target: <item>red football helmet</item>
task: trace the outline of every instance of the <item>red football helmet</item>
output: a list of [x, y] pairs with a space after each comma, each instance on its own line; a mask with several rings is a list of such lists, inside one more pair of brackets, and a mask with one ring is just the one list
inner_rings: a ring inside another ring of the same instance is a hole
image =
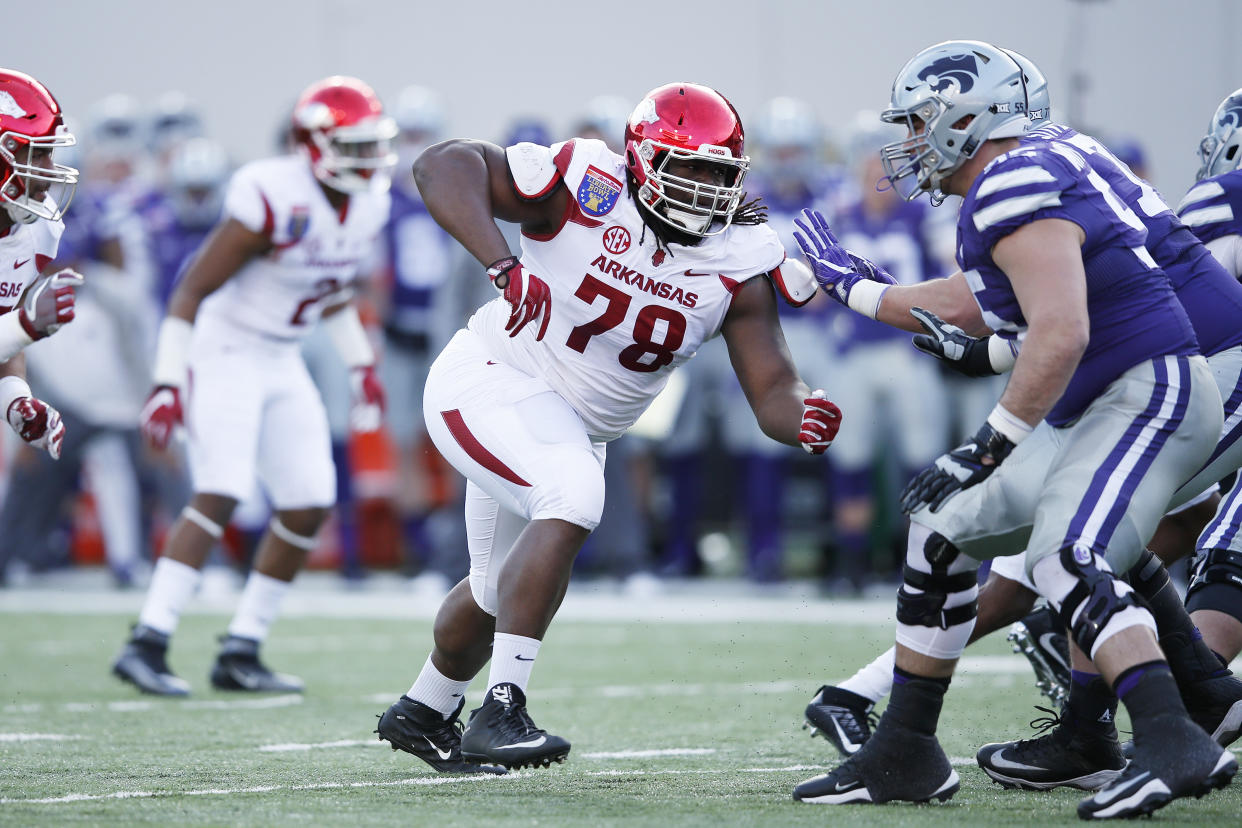
[[[637, 184], [639, 201], [650, 213], [679, 231], [698, 236], [707, 236], [722, 232], [730, 223], [742, 199], [742, 183], [749, 166], [749, 159], [743, 154], [744, 134], [739, 116], [729, 101], [713, 89], [691, 83], [675, 83], [659, 87], [647, 94], [631, 115], [625, 129], [626, 163]], [[727, 168], [723, 186], [705, 184], [669, 174], [667, 164], [673, 160], [705, 160]]]
[[316, 178], [331, 188], [344, 193], [363, 192], [372, 187], [377, 174], [386, 188], [388, 181], [387, 171], [395, 165], [397, 159], [390, 142], [398, 134], [394, 119], [385, 115], [379, 98], [369, 86], [357, 79], [343, 76], [333, 76], [313, 84], [302, 93], [293, 111], [293, 135], [295, 142], [307, 151]]
[[[0, 69], [0, 200], [13, 222], [29, 224], [38, 219], [59, 220], [67, 208], [76, 190], [78, 171], [71, 167], [57, 164], [51, 159], [54, 148], [74, 146], [75, 137], [66, 130], [59, 105], [50, 92], [32, 77], [14, 70]], [[52, 184], [60, 185], [55, 197], [48, 195]]]

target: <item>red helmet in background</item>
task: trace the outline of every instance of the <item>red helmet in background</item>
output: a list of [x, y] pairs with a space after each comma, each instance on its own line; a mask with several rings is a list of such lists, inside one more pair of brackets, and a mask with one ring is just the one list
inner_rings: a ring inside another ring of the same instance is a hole
[[[742, 198], [742, 183], [749, 166], [749, 159], [743, 154], [744, 134], [739, 116], [727, 99], [711, 88], [691, 83], [675, 83], [659, 87], [647, 94], [630, 116], [625, 132], [626, 165], [636, 182], [638, 200], [652, 215], [679, 231], [706, 237], [721, 232], [730, 224]], [[711, 185], [672, 175], [666, 170], [669, 160], [704, 160], [727, 168], [723, 186]]]
[[[72, 167], [56, 164], [51, 157], [55, 148], [73, 146], [76, 142], [74, 136], [66, 130], [59, 104], [47, 89], [29, 75], [9, 69], [0, 69], [0, 202], [14, 222], [29, 224], [39, 219], [58, 220], [64, 214], [76, 190], [79, 172]], [[48, 192], [53, 185], [59, 185], [54, 197]]]
[[398, 131], [393, 119], [385, 115], [379, 98], [369, 86], [354, 77], [334, 76], [310, 85], [299, 98], [293, 111], [293, 139], [308, 153], [314, 174], [320, 182], [342, 193], [366, 192], [377, 181], [386, 189], [389, 181], [388, 172], [398, 159], [390, 146]]

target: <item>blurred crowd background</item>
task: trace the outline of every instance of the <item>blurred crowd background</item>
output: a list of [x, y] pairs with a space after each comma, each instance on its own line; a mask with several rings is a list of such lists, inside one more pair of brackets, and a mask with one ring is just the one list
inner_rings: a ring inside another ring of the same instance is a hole
[[[626, 116], [645, 89], [674, 79], [717, 86], [741, 111], [753, 164], [747, 190], [766, 199], [773, 224], [794, 256], [792, 217], [805, 205], [823, 210], [843, 242], [909, 283], [952, 271], [954, 210], [900, 202], [876, 191], [878, 145], [889, 139], [876, 114], [904, 57], [937, 40], [975, 36], [1027, 53], [1049, 76], [1054, 117], [1094, 133], [1176, 202], [1192, 181], [1195, 144], [1220, 96], [1240, 85], [1242, 59], [1231, 41], [1240, 10], [1229, 0], [1098, 2], [1055, 0], [1041, 7], [970, 0], [938, 7], [901, 0], [884, 16], [853, 3], [776, 2], [763, 10], [731, 0], [707, 10], [638, 1], [626, 17], [556, 1], [521, 9], [493, 0], [465, 9], [390, 2], [218, 3], [209, 13], [139, 0], [59, 5], [54, 49], [37, 35], [13, 44], [5, 63], [40, 78], [61, 99], [80, 142], [71, 163], [84, 171], [61, 247], [61, 261], [87, 275], [74, 324], [27, 350], [31, 386], [63, 413], [69, 431], [59, 464], [20, 445], [7, 430], [0, 456], [0, 582], [12, 587], [65, 566], [107, 566], [119, 587], [141, 584], [189, 490], [182, 457], [149, 453], [137, 436], [137, 415], [149, 388], [155, 331], [174, 282], [219, 215], [222, 190], [237, 163], [286, 151], [284, 110], [306, 83], [339, 71], [375, 85], [401, 128], [392, 220], [359, 287], [389, 396], [388, 420], [379, 432], [358, 432], [350, 425], [348, 376], [329, 345], [312, 335], [305, 351], [332, 418], [341, 501], [308, 564], [354, 580], [378, 570], [402, 571], [417, 589], [437, 594], [466, 572], [460, 478], [438, 458], [421, 429], [421, 384], [428, 361], [491, 291], [482, 269], [421, 210], [408, 165], [437, 139], [467, 135], [504, 144], [598, 136], [618, 148]], [[850, 594], [895, 579], [905, 529], [893, 497], [911, 473], [971, 432], [1000, 394], [998, 382], [958, 380], [910, 347], [909, 340], [819, 299], [800, 310], [782, 308], [786, 339], [805, 379], [842, 406], [845, 423], [826, 461], [776, 444], [758, 433], [718, 340], [687, 365], [633, 432], [609, 446], [605, 519], [578, 559], [576, 578], [608, 577], [641, 589], [661, 577], [740, 576], [762, 583], [814, 578], [828, 592]], [[267, 505], [257, 490], [230, 527], [216, 561], [220, 572], [242, 571], [267, 520]]]

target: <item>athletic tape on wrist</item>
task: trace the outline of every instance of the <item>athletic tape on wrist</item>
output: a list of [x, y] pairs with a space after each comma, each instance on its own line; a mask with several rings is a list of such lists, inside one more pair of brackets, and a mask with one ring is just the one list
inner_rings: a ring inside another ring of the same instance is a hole
[[876, 318], [881, 300], [889, 285], [862, 279], [857, 282], [850, 290], [848, 301], [848, 306], [853, 310], [872, 319]]
[[18, 376], [6, 376], [0, 379], [0, 417], [7, 418], [9, 408], [16, 399], [33, 396], [31, 389], [25, 380]]
[[180, 514], [188, 521], [196, 525], [214, 539], [218, 540], [224, 535], [224, 528], [219, 524], [209, 518], [200, 511], [191, 506], [186, 505]]
[[307, 551], [314, 550], [316, 543], [315, 537], [307, 537], [295, 533], [283, 525], [278, 516], [273, 516], [269, 523], [269, 528], [275, 537], [294, 547]]
[[192, 323], [179, 317], [166, 316], [160, 325], [153, 374], [154, 385], [166, 385], [181, 389], [185, 385], [190, 346], [193, 330]]
[[322, 318], [323, 325], [346, 366], [350, 368], [364, 367], [375, 363], [375, 355], [369, 338], [362, 324], [355, 306], [351, 304], [337, 312]]
[[994, 409], [988, 416], [987, 421], [989, 425], [1016, 445], [1032, 433], [1033, 427], [1011, 413], [998, 402]]

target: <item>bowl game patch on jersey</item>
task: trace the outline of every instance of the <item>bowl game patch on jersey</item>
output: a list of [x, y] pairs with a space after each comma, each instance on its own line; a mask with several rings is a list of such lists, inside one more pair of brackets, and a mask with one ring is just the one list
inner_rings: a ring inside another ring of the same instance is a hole
[[588, 215], [596, 217], [605, 215], [613, 209], [623, 189], [621, 182], [612, 176], [592, 165], [588, 167], [577, 191], [577, 200], [582, 211]]

